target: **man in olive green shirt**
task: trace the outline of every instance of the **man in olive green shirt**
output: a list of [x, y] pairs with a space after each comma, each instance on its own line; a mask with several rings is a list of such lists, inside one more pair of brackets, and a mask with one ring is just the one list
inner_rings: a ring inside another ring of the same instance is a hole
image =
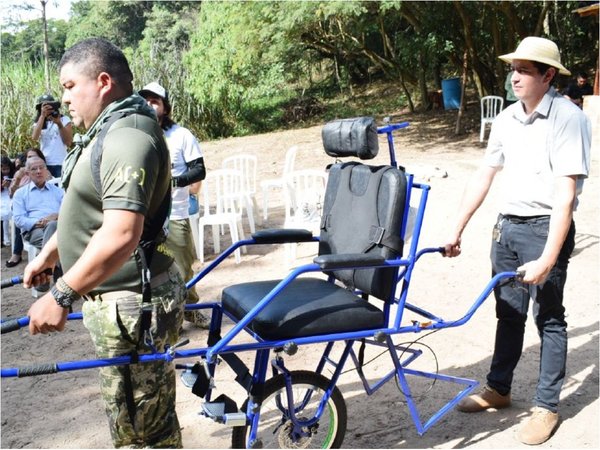
[[[159, 352], [176, 343], [183, 318], [185, 285], [171, 258], [162, 252], [160, 246], [147, 253], [141, 250], [140, 241], [155, 242], [148, 239], [147, 230], [160, 229], [159, 216], [170, 200], [170, 166], [169, 153], [155, 115], [142, 98], [133, 93], [131, 70], [121, 50], [104, 39], [92, 38], [80, 42], [66, 51], [60, 63], [60, 81], [64, 89], [62, 101], [67, 105], [74, 124], [88, 130], [63, 165], [63, 182], [66, 192], [59, 216], [57, 232], [25, 270], [23, 283], [27, 287], [48, 281], [45, 269], [54, 267], [60, 257], [64, 275], [57, 280], [55, 288], [33, 304], [29, 311], [31, 334], [64, 330], [69, 305], [83, 296], [84, 325], [88, 328], [99, 358], [149, 353], [151, 342]], [[101, 368], [101, 390], [115, 447], [182, 447], [181, 434], [175, 408], [175, 371], [172, 363], [157, 362]], [[142, 279], [143, 255], [150, 259], [152, 298], [152, 324], [144, 341], [142, 334]], [[91, 155], [98, 140], [101, 144], [101, 163]]]

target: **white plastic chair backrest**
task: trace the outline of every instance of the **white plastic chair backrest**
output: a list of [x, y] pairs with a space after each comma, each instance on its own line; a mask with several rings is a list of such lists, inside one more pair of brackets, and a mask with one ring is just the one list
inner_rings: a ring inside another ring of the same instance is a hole
[[285, 158], [283, 174], [284, 176], [294, 171], [295, 161], [296, 156], [298, 148], [297, 146], [292, 146], [286, 151]]
[[499, 96], [486, 96], [481, 99], [481, 119], [490, 122], [502, 111], [504, 99]]
[[202, 187], [203, 199], [203, 215], [206, 216], [234, 212], [240, 212], [241, 205], [238, 201], [241, 190], [241, 171], [230, 169], [218, 169], [209, 171], [204, 179]]
[[286, 222], [292, 221], [296, 223], [300, 222], [305, 223], [313, 223], [320, 220], [325, 193], [327, 179], [327, 175], [323, 170], [307, 169], [301, 170], [293, 171], [285, 176], [284, 190]]
[[238, 154], [240, 155], [235, 155], [225, 158], [222, 163], [222, 168], [241, 171], [242, 179], [243, 192], [249, 194], [256, 194], [256, 182], [257, 160], [257, 156], [252, 154]]

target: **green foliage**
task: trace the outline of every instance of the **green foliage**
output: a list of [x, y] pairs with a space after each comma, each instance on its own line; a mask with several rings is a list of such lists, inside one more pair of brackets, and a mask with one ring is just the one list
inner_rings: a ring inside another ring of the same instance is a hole
[[192, 37], [190, 50], [185, 56], [184, 62], [194, 77], [190, 78], [188, 86], [195, 97], [215, 119], [221, 119], [219, 125], [224, 135], [250, 131], [258, 131], [264, 126], [261, 119], [266, 111], [274, 107], [280, 99], [287, 98], [289, 89], [286, 83], [285, 63], [279, 59], [281, 41], [277, 39], [280, 35], [277, 22], [273, 20], [278, 15], [271, 8], [277, 9], [284, 6], [281, 2], [276, 4], [257, 2], [246, 3], [230, 2], [211, 2], [203, 5], [200, 17], [201, 28]]
[[[7, 152], [11, 157], [31, 146], [39, 146], [30, 138], [34, 119], [36, 98], [45, 93], [44, 67], [26, 60], [19, 61], [3, 62], [0, 71], [2, 82], [2, 93], [1, 97], [2, 103], [0, 110], [0, 127], [2, 131], [0, 139], [0, 147], [3, 152]], [[52, 89], [50, 93], [56, 98], [60, 98], [62, 91], [58, 82], [57, 68], [54, 64], [51, 68], [52, 75]]]
[[[170, 91], [175, 119], [202, 139], [267, 131], [274, 129], [321, 122], [332, 117], [387, 114], [406, 109], [427, 108], [428, 91], [440, 89], [442, 79], [461, 75], [466, 61], [470, 89], [481, 95], [493, 93], [502, 95], [506, 66], [497, 57], [513, 50], [521, 39], [529, 35], [545, 36], [557, 41], [565, 65], [573, 71], [593, 69], [598, 61], [598, 26], [592, 17], [578, 17], [572, 10], [591, 2], [567, 1], [494, 1], [482, 2], [385, 0], [379, 1], [133, 1], [98, 1], [80, 0], [73, 3], [69, 24], [59, 21], [49, 21], [51, 61], [56, 62], [66, 47], [86, 37], [95, 36], [105, 37], [123, 48], [131, 63], [137, 89], [151, 81], [158, 81]], [[2, 33], [2, 70], [3, 126], [2, 149], [11, 148], [27, 141], [20, 121], [30, 122], [31, 99], [43, 90], [40, 20], [21, 25], [16, 33]], [[395, 86], [394, 94], [386, 98], [370, 98], [368, 86], [381, 81]], [[18, 103], [9, 107], [20, 119], [5, 114], [7, 101]], [[52, 85], [58, 88], [54, 71]]]
[[[15, 34], [4, 32], [1, 39], [2, 45], [2, 58], [4, 62], [9, 61], [17, 61], [26, 60], [32, 63], [43, 63], [44, 58], [43, 53], [43, 24], [41, 19], [37, 19], [26, 22]], [[47, 24], [49, 57], [51, 61], [59, 61], [64, 51], [68, 25], [64, 20], [56, 20], [50, 19]]]
[[70, 22], [70, 27], [66, 43], [68, 47], [81, 40], [90, 37], [103, 37], [113, 42], [121, 48], [135, 48], [142, 38], [146, 23], [146, 16], [152, 9], [154, 2], [138, 0], [112, 1], [89, 1], [83, 0], [72, 4], [72, 16]]

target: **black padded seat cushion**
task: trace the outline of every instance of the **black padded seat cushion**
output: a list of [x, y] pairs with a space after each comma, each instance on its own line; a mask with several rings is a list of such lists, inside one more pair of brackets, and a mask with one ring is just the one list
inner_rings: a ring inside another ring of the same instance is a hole
[[[265, 340], [276, 340], [335, 333], [347, 332], [381, 328], [385, 326], [383, 312], [373, 305], [349, 291], [325, 280], [313, 278], [296, 278], [250, 323], [249, 328]], [[237, 320], [241, 319], [255, 306], [278, 284], [280, 280], [271, 280], [236, 284], [223, 289], [222, 302], [225, 310], [231, 313]]]

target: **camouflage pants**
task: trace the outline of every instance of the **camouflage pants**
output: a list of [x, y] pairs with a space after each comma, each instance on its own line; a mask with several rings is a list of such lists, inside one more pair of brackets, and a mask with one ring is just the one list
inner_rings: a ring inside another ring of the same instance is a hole
[[[184, 219], [180, 220], [169, 220], [169, 230], [165, 244], [168, 251], [174, 259], [182, 274], [183, 278], [186, 283], [192, 279], [194, 275], [192, 266], [196, 258], [196, 253], [189, 219]], [[186, 303], [197, 303], [199, 299], [198, 295], [193, 287], [188, 290], [188, 298]]]
[[[100, 368], [101, 390], [109, 422], [114, 447], [140, 448], [144, 447], [165, 448], [182, 448], [180, 428], [176, 412], [176, 377], [173, 363], [159, 361]], [[141, 295], [136, 294], [125, 298], [103, 300], [101, 295], [95, 301], [87, 300], [82, 307], [84, 325], [89, 330], [99, 359], [125, 355], [149, 353], [148, 348], [138, 342], [141, 323]], [[183, 280], [174, 266], [169, 270], [169, 280], [160, 286], [152, 288], [153, 317], [151, 330], [157, 351], [164, 351], [165, 344], [176, 344], [183, 319], [183, 307], [186, 295]]]

